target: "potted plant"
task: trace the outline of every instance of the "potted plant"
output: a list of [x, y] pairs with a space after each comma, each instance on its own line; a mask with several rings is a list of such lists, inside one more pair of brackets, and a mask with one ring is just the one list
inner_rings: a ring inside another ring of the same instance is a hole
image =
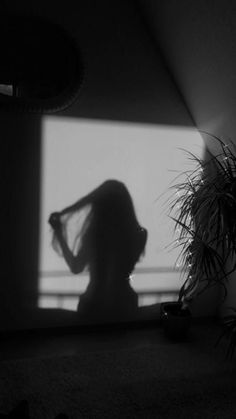
[[[181, 266], [182, 274], [187, 276], [180, 290], [178, 300], [175, 304], [163, 303], [161, 309], [161, 317], [166, 330], [170, 327], [169, 322], [173, 323], [173, 314], [185, 320], [183, 324], [189, 326], [189, 322], [184, 317], [190, 317], [189, 305], [192, 300], [210, 288], [219, 284], [224, 289], [223, 300], [227, 294], [226, 281], [228, 277], [236, 268], [235, 256], [236, 251], [236, 148], [234, 144], [227, 145], [218, 138], [213, 136], [217, 142], [219, 151], [216, 156], [210, 155], [209, 159], [202, 159], [187, 151], [189, 157], [195, 164], [193, 170], [182, 173], [185, 179], [174, 185], [174, 192], [169, 203], [170, 209], [170, 216], [175, 223], [174, 231], [179, 234], [174, 246], [180, 247], [180, 253], [177, 261]], [[231, 267], [227, 270], [229, 260]]]
[[187, 306], [183, 306], [182, 302], [178, 301], [174, 302], [166, 302], [161, 304], [161, 323], [166, 335], [173, 340], [182, 340], [187, 337], [191, 322], [191, 314], [190, 310]]

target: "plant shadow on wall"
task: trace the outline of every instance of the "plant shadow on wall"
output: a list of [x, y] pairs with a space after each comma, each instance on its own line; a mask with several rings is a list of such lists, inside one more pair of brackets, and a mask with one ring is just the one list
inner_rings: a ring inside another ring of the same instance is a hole
[[[202, 159], [187, 151], [188, 157], [194, 164], [194, 169], [180, 174], [185, 179], [173, 186], [174, 192], [169, 201], [169, 215], [175, 223], [174, 229], [177, 236], [173, 246], [181, 248], [177, 263], [181, 268], [182, 273], [186, 278], [179, 292], [179, 297], [177, 302], [173, 304], [162, 303], [162, 321], [169, 334], [177, 333], [178, 325], [181, 324], [183, 333], [189, 325], [190, 314], [189, 305], [192, 301], [209, 289], [216, 286], [222, 287], [223, 293], [222, 303], [227, 295], [227, 282], [231, 273], [236, 270], [236, 146], [231, 141], [228, 145], [215, 136], [211, 136], [216, 142], [218, 151], [216, 155], [209, 154], [209, 159]], [[217, 343], [225, 334], [230, 340], [228, 355], [232, 355], [236, 344], [236, 309], [234, 315], [223, 317], [223, 331]]]

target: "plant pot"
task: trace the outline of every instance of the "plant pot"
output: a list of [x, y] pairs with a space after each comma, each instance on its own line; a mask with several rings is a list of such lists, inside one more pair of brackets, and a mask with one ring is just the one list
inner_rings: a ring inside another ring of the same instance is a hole
[[166, 302], [161, 304], [161, 323], [165, 333], [170, 339], [177, 340], [183, 340], [187, 337], [188, 333], [191, 323], [191, 311], [187, 308], [183, 308], [181, 302]]

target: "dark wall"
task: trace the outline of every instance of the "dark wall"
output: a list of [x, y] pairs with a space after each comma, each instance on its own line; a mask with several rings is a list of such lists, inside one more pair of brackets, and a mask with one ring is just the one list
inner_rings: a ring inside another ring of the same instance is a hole
[[27, 116], [0, 113], [1, 137], [1, 226], [1, 281], [0, 304], [0, 325], [4, 328], [18, 322], [22, 308], [29, 308], [37, 305], [38, 275], [39, 215], [40, 175], [40, 139], [41, 131], [39, 118]]
[[[10, 2], [7, 6], [8, 13], [24, 14], [44, 17], [64, 26], [76, 40], [84, 58], [85, 68], [85, 78], [80, 94], [74, 104], [64, 111], [55, 115], [59, 118], [63, 116], [82, 118], [128, 121], [142, 123], [193, 126], [193, 122], [165, 65], [157, 47], [150, 37], [138, 9], [132, 1], [87, 1], [81, 2], [69, 0], [65, 3], [44, 0], [32, 2], [24, 0], [20, 2]], [[37, 298], [37, 280], [39, 233], [40, 183], [40, 172], [41, 122], [44, 116], [33, 116], [29, 114], [5, 114], [3, 108], [0, 113], [1, 125], [1, 154], [4, 182], [2, 189], [3, 230], [2, 241], [3, 246], [2, 267], [1, 302], [0, 306], [1, 328], [16, 327], [30, 327], [40, 323], [32, 316], [22, 317], [22, 307], [31, 308], [36, 306]], [[58, 323], [64, 323], [59, 318]]]
[[104, 0], [100, 1], [92, 0], [80, 2], [73, 0], [61, 3], [54, 0], [49, 2], [45, 0], [32, 2], [25, 0], [19, 3], [11, 2], [8, 7], [9, 12], [40, 16], [48, 19], [65, 27], [77, 42], [82, 54], [85, 65], [85, 80], [77, 101], [62, 114], [75, 117], [107, 119], [176, 125], [192, 126], [192, 120], [178, 93], [175, 85], [163, 63], [159, 50], [150, 37], [147, 31], [141, 14], [134, 1], [130, 0], [126, 1], [116, 0], [112, 1]]
[[[235, 47], [236, 37], [236, 6], [233, 0], [227, 2], [206, 0], [200, 0], [196, 2], [185, 0], [178, 2], [171, 0], [167, 1], [163, 0], [139, 0], [142, 10], [151, 29], [154, 38], [162, 50], [171, 72], [178, 85], [197, 127], [226, 139], [230, 138], [235, 142], [236, 71], [236, 51]], [[214, 144], [205, 138], [210, 148], [214, 153]]]

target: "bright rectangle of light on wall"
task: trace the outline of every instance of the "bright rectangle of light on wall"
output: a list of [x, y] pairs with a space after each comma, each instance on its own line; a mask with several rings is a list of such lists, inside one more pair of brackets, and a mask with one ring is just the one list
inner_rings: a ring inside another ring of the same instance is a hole
[[54, 252], [51, 245], [51, 230], [47, 221], [51, 212], [58, 211], [73, 203], [108, 179], [116, 179], [125, 183], [132, 197], [139, 222], [148, 230], [148, 237], [145, 256], [137, 265], [132, 280], [132, 286], [140, 295], [140, 306], [149, 298], [142, 298], [142, 291], [150, 291], [149, 302], [155, 302], [151, 296], [153, 290], [177, 290], [180, 285], [180, 274], [174, 269], [178, 251], [167, 248], [175, 238], [173, 232], [173, 222], [167, 217], [168, 209], [165, 204], [169, 194], [169, 187], [178, 173], [191, 168], [191, 162], [181, 148], [202, 156], [203, 150], [203, 141], [197, 130], [188, 128], [115, 122], [104, 122], [67, 118], [45, 117], [43, 121], [42, 138], [41, 218], [39, 298], [39, 307], [58, 307], [76, 310], [79, 295], [84, 291], [89, 281], [88, 274], [71, 275], [64, 259]]

